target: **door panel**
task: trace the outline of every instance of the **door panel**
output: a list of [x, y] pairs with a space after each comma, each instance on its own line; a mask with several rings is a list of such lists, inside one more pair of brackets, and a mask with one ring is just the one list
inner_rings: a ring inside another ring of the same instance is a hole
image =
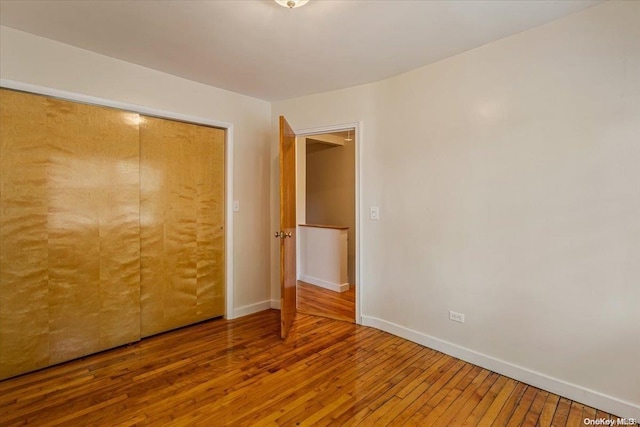
[[51, 363], [56, 363], [130, 342], [139, 340], [139, 156], [137, 114], [107, 108], [51, 99], [48, 108], [48, 138], [50, 154], [47, 167], [49, 220], [48, 225], [49, 260], [49, 311]]
[[0, 378], [5, 378], [49, 365], [49, 304], [47, 220], [48, 213], [46, 165], [48, 156], [46, 142], [46, 98], [2, 89], [0, 93], [0, 323]]
[[196, 126], [194, 137], [197, 161], [194, 165], [197, 178], [197, 191], [199, 199], [197, 214], [197, 281], [197, 297], [196, 322], [223, 315], [225, 311], [225, 232], [224, 228], [225, 218], [225, 154], [224, 150], [225, 142], [225, 134], [224, 130], [201, 126]]
[[295, 134], [283, 116], [280, 116], [280, 227], [281, 233], [280, 237], [281, 245], [281, 338], [287, 337], [295, 319], [296, 309], [296, 281], [297, 277], [296, 270], [296, 213]]
[[141, 332], [144, 337], [224, 314], [224, 130], [157, 118], [143, 117], [140, 126], [141, 156], [140, 202], [141, 248]]
[[2, 89], [0, 96], [2, 114], [0, 163], [0, 377], [7, 377], [138, 340], [140, 336], [139, 315], [139, 155], [137, 114], [10, 91]]

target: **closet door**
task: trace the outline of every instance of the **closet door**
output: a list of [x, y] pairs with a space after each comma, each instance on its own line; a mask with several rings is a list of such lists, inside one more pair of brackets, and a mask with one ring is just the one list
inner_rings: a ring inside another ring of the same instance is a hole
[[142, 117], [140, 127], [140, 160], [141, 164], [140, 193], [141, 257], [141, 335], [147, 336], [225, 314], [224, 312], [224, 130], [151, 117]]
[[139, 153], [138, 114], [3, 90], [0, 94], [1, 119], [0, 154], [0, 377], [4, 378], [138, 340], [140, 336], [139, 279]]
[[1, 89], [0, 94], [0, 378], [5, 378], [49, 365], [49, 332], [48, 225], [47, 169], [48, 152], [46, 138], [47, 98]]

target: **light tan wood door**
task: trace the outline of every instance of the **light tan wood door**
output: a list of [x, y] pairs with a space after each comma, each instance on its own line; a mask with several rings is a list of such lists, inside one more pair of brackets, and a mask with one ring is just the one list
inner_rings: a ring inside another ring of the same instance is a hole
[[280, 116], [280, 231], [278, 235], [281, 247], [281, 338], [287, 337], [295, 319], [297, 292], [296, 282], [297, 278], [296, 269], [296, 177], [295, 170], [296, 166], [295, 139], [295, 134], [283, 116]]
[[141, 335], [144, 337], [222, 315], [224, 311], [225, 274], [224, 269], [225, 249], [224, 213], [224, 130], [171, 120], [142, 116], [140, 126], [140, 189], [141, 281]]
[[2, 89], [0, 93], [0, 379], [58, 363], [138, 340], [140, 336], [139, 273], [139, 169], [138, 114]]

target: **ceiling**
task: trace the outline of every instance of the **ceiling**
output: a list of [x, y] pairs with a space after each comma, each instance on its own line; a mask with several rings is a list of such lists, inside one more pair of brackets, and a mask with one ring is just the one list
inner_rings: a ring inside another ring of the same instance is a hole
[[269, 101], [285, 99], [363, 84], [394, 76], [551, 21], [597, 4], [601, 0], [468, 0], [464, 1], [394, 0], [311, 0], [306, 6], [290, 10], [279, 6], [272, 0], [155, 1], [151, 0], [33, 1], [4, 1], [0, 2], [0, 24], [195, 81]]

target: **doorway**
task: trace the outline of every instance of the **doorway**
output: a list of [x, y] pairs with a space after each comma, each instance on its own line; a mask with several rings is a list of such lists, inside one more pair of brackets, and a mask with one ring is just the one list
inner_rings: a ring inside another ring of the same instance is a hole
[[297, 221], [300, 241], [297, 257], [298, 272], [297, 293], [297, 310], [302, 313], [311, 314], [360, 324], [358, 269], [358, 145], [359, 123], [297, 132], [296, 151]]

